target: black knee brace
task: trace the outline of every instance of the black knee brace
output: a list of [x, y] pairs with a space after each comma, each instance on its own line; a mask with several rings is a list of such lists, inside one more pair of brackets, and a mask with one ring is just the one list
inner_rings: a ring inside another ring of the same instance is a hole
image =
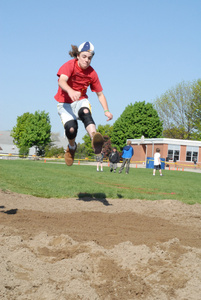
[[[76, 120], [72, 120], [67, 122], [66, 122], [64, 126], [65, 130], [65, 133], [68, 139], [71, 140], [75, 138], [77, 134], [78, 124]], [[70, 130], [72, 127], [74, 130], [72, 133]]]
[[[79, 110], [78, 115], [80, 119], [84, 124], [85, 128], [89, 125], [91, 124], [95, 124], [95, 123], [91, 115], [91, 113], [89, 109], [90, 108], [84, 107], [83, 107]], [[89, 111], [86, 113], [83, 111], [85, 110]]]

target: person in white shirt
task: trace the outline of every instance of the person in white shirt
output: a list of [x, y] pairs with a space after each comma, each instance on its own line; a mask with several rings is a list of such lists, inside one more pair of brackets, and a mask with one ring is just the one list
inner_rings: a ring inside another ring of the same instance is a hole
[[160, 149], [158, 148], [157, 147], [156, 152], [154, 155], [154, 163], [153, 176], [155, 176], [156, 169], [157, 170], [159, 170], [160, 176], [162, 176], [161, 165], [160, 153]]

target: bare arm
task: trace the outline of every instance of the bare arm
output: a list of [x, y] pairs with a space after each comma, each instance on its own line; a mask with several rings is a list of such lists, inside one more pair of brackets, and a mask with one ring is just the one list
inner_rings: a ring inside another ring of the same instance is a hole
[[109, 112], [107, 101], [103, 93], [104, 92], [99, 92], [97, 93], [96, 93], [103, 108], [105, 116], [108, 117], [107, 121], [112, 120], [113, 116], [112, 113]]
[[68, 84], [67, 81], [68, 81], [68, 77], [66, 75], [62, 74], [61, 74], [59, 78], [58, 83], [61, 89], [65, 91], [67, 94], [68, 92], [68, 94], [72, 101], [76, 101], [79, 100], [79, 99], [81, 95], [82, 94], [78, 91], [73, 90]]

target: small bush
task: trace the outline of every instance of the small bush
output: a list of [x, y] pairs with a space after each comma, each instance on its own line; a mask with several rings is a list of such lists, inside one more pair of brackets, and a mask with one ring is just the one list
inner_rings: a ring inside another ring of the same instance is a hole
[[49, 157], [54, 157], [59, 158], [57, 157], [63, 158], [64, 156], [64, 148], [62, 147], [59, 148], [54, 146], [55, 147], [52, 147], [49, 149], [45, 151], [45, 156], [51, 158]]

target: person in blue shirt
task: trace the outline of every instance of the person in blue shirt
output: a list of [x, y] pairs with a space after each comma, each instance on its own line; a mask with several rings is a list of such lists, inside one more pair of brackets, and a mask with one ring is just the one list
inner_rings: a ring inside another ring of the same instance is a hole
[[130, 162], [132, 157], [134, 153], [134, 151], [131, 145], [131, 141], [129, 139], [127, 142], [127, 146], [123, 147], [123, 152], [122, 150], [123, 154], [122, 155], [123, 161], [119, 171], [119, 173], [123, 173], [122, 172], [126, 164], [126, 174], [130, 173], [129, 172], [130, 166]]

